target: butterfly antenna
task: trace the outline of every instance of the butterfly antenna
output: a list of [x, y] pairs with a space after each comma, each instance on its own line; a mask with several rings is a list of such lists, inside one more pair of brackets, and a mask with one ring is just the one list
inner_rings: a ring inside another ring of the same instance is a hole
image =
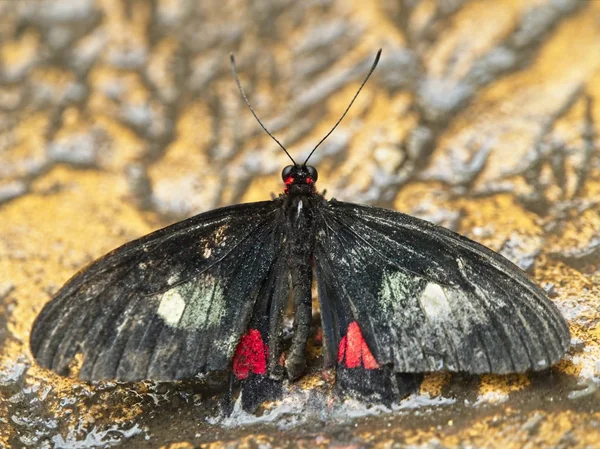
[[237, 72], [234, 55], [231, 52], [230, 58], [233, 76], [240, 92], [245, 102], [253, 115], [264, 131], [282, 148], [285, 153], [290, 159], [294, 165], [298, 165], [296, 163], [287, 150], [280, 142], [280, 141], [271, 134], [264, 125], [258, 117], [251, 105], [242, 87], [238, 77]]
[[313, 149], [306, 159], [303, 164], [305, 166], [308, 161], [317, 148], [323, 143], [336, 128], [340, 123], [343, 119], [351, 107], [366, 83], [378, 64], [382, 51], [381, 47], [377, 53], [374, 61], [367, 75], [357, 91], [353, 98], [344, 112], [340, 118], [333, 127], [318, 143]]

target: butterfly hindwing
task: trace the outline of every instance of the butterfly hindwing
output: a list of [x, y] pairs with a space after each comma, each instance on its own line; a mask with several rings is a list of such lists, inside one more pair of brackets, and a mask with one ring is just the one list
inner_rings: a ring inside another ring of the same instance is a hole
[[114, 379], [126, 381], [144, 379], [169, 380], [191, 377], [199, 373], [226, 370], [229, 366], [237, 345], [252, 318], [255, 303], [273, 290], [271, 273], [282, 247], [280, 205], [277, 200], [222, 208], [190, 218], [124, 245], [95, 262], [75, 275], [42, 310], [34, 325], [30, 341], [32, 353], [41, 365], [66, 375], [73, 364], [79, 367], [79, 378], [86, 380]]
[[[505, 373], [544, 369], [557, 362], [565, 353], [570, 340], [568, 327], [557, 308], [547, 299], [543, 291], [513, 264], [498, 254], [458, 234], [425, 221], [389, 210], [340, 202], [333, 200], [321, 209], [316, 241], [315, 257], [317, 280], [328, 302], [323, 318], [334, 331], [324, 333], [329, 359], [334, 358], [352, 329], [348, 325], [355, 322], [361, 332], [360, 337], [379, 365], [393, 365], [395, 372], [426, 372], [442, 370], [476, 373]], [[355, 357], [363, 367], [368, 363], [361, 341], [355, 339]]]

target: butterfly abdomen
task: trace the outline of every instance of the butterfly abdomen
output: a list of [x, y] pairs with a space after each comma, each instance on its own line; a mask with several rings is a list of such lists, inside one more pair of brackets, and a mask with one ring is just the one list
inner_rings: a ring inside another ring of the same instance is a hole
[[303, 374], [306, 366], [305, 353], [312, 320], [312, 260], [315, 242], [315, 204], [313, 196], [298, 195], [291, 196], [286, 214], [285, 234], [287, 243], [286, 260], [291, 281], [294, 310], [294, 319], [292, 343], [286, 358], [285, 365], [289, 379], [294, 379]]

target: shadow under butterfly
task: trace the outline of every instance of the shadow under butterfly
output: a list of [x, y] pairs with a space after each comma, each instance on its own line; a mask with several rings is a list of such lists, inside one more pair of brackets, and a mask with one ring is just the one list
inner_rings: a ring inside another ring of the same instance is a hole
[[[338, 390], [387, 401], [397, 399], [416, 388], [419, 373], [438, 371], [502, 374], [544, 370], [561, 359], [570, 345], [569, 325], [543, 291], [510, 261], [489, 249], [447, 229], [395, 211], [326, 199], [316, 191], [317, 169], [306, 164], [315, 150], [341, 122], [380, 60], [380, 49], [372, 67], [341, 118], [300, 165], [257, 118], [240, 84], [231, 55], [234, 78], [254, 117], [293, 162], [282, 170], [285, 192], [273, 200], [225, 207], [194, 216], [119, 247], [75, 274], [43, 309], [34, 323], [30, 341], [31, 351], [39, 365], [69, 376], [75, 363], [79, 379], [133, 381], [146, 379], [169, 381], [225, 371], [241, 387], [243, 408], [253, 411], [261, 402], [279, 397], [284, 377], [292, 381], [302, 376], [306, 367], [306, 348], [311, 329], [313, 274], [316, 278], [321, 311], [324, 365], [336, 368]], [[294, 317], [291, 341], [284, 342], [284, 313], [289, 300], [293, 301]]]

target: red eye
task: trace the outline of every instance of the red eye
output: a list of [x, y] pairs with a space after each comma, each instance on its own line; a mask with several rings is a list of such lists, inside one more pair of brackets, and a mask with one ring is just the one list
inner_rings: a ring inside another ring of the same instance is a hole
[[306, 183], [309, 184], [313, 184], [314, 182], [314, 181], [312, 177], [307, 177], [305, 180]]
[[287, 185], [289, 185], [293, 183], [293, 178], [294, 177], [290, 176], [288, 177], [284, 180], [284, 183]]

